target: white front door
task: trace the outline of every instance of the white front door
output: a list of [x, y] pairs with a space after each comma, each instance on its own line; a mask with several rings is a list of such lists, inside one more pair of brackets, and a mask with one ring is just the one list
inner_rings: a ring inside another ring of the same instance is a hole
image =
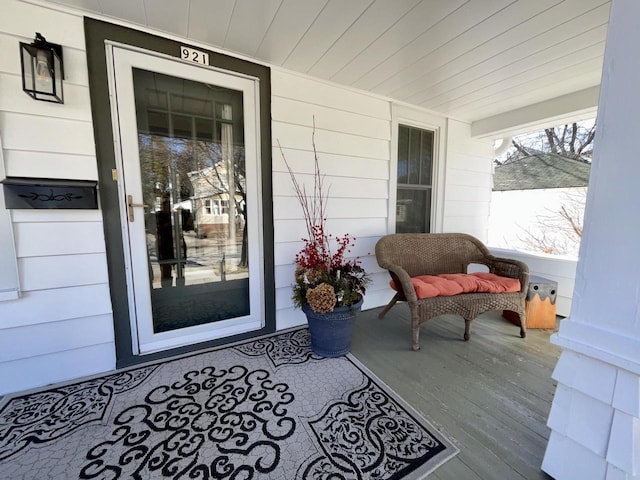
[[116, 146], [120, 204], [134, 354], [144, 354], [260, 329], [264, 326], [262, 252], [260, 196], [257, 80], [151, 53], [111, 45], [107, 47], [110, 60], [110, 88]]

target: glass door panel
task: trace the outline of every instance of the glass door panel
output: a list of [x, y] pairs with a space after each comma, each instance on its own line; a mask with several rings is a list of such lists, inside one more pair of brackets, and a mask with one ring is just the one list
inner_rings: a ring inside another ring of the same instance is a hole
[[223, 88], [212, 89], [209, 85], [134, 68], [133, 73], [141, 178], [145, 210], [145, 230], [149, 268], [154, 332], [161, 332], [250, 314], [248, 290], [249, 261], [242, 247], [246, 213], [242, 208], [246, 189], [242, 92]]
[[128, 210], [125, 237], [129, 244], [135, 323], [139, 352], [143, 353], [248, 331], [262, 327], [261, 287], [262, 275], [260, 253], [258, 192], [255, 88], [252, 81], [202, 69], [198, 67], [114, 47], [115, 82], [118, 90], [118, 110], [124, 190]]

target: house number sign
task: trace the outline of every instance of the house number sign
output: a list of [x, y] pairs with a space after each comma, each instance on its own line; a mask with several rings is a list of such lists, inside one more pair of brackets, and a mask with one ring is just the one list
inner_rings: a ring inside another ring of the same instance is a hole
[[205, 65], [209, 65], [209, 56], [207, 53], [190, 48], [185, 46], [180, 46], [180, 58], [184, 60], [190, 61], [198, 64]]

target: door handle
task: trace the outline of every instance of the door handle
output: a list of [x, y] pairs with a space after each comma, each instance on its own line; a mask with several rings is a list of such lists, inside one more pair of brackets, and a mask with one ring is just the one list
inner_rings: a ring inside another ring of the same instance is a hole
[[138, 207], [142, 207], [143, 208], [149, 206], [145, 204], [137, 204], [133, 203], [133, 198], [131, 195], [127, 195], [127, 199], [128, 215], [129, 222], [133, 222], [134, 220], [134, 208]]

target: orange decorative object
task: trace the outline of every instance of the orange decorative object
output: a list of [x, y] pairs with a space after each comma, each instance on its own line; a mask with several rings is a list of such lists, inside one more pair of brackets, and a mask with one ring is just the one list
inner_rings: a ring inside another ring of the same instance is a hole
[[[540, 277], [531, 275], [530, 279], [529, 288], [525, 303], [526, 321], [526, 325], [527, 329], [553, 329], [556, 325], [556, 310], [557, 288], [557, 282]], [[518, 315], [513, 312], [504, 310], [502, 315], [516, 325], [520, 325], [520, 321]]]

